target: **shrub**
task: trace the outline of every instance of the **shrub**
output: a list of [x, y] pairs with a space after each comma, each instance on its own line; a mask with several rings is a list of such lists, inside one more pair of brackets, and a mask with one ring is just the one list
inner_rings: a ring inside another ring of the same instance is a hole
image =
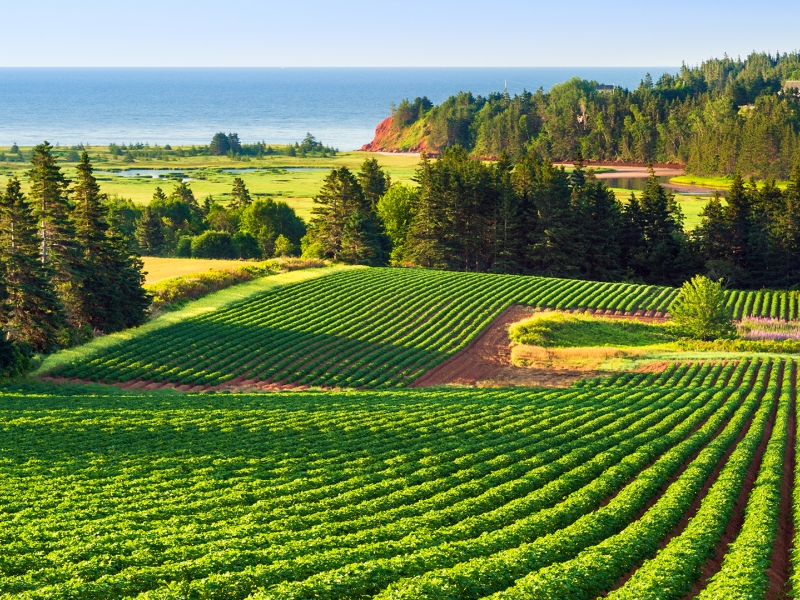
[[736, 332], [726, 306], [726, 300], [721, 281], [714, 281], [706, 277], [698, 275], [688, 282], [684, 283], [675, 301], [669, 309], [676, 325], [688, 336], [700, 340], [708, 341], [731, 336]]
[[31, 368], [31, 362], [29, 357], [25, 356], [18, 346], [13, 342], [6, 339], [4, 332], [0, 331], [0, 378], [13, 377], [17, 377], [25, 374]]
[[238, 258], [238, 251], [230, 234], [224, 232], [208, 231], [192, 239], [191, 245], [191, 256], [195, 258], [228, 259]]
[[290, 240], [285, 236], [281, 234], [275, 239], [275, 244], [274, 257], [281, 257], [289, 255], [294, 251], [294, 247]]
[[190, 236], [184, 236], [180, 237], [176, 246], [175, 252], [175, 256], [179, 258], [191, 258], [192, 254], [192, 244], [193, 238]]
[[232, 240], [240, 258], [247, 259], [260, 258], [262, 254], [258, 241], [256, 238], [248, 233], [238, 232], [233, 236]]

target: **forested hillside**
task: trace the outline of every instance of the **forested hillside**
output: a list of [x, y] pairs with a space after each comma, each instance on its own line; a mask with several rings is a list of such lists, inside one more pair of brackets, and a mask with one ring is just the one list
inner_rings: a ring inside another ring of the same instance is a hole
[[604, 89], [603, 83], [574, 78], [549, 90], [512, 96], [497, 92], [483, 98], [464, 91], [434, 107], [427, 98], [400, 101], [392, 117], [380, 125], [370, 150], [427, 150], [436, 152], [458, 144], [479, 156], [499, 156], [503, 150], [516, 157], [530, 153], [549, 160], [570, 160], [580, 151], [587, 160], [683, 163], [691, 173], [786, 178], [800, 157], [797, 141], [800, 130], [800, 101], [795, 93], [783, 91], [787, 81], [800, 79], [800, 53], [777, 54], [753, 53], [744, 60], [727, 58], [708, 60], [695, 67], [684, 65], [676, 75], [665, 73], [653, 81], [649, 74], [636, 90]]

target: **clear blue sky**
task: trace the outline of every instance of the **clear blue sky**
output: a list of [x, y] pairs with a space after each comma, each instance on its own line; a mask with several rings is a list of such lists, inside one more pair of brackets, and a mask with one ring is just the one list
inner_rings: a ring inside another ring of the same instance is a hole
[[708, 57], [747, 55], [751, 50], [778, 52], [800, 49], [800, 1], [796, 0], [674, 0], [670, 2], [632, 1], [444, 0], [385, 2], [381, 0], [225, 0], [131, 0], [40, 0], [34, 2], [2, 0], [0, 4], [3, 25], [0, 34], [0, 66], [635, 66], [695, 64]]

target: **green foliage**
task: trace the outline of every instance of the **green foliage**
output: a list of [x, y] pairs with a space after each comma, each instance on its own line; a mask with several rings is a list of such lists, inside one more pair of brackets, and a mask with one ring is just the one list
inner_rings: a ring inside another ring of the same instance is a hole
[[275, 240], [275, 244], [274, 257], [282, 257], [287, 256], [293, 253], [295, 248], [289, 239], [285, 235], [281, 235]]
[[666, 73], [655, 82], [648, 74], [636, 89], [604, 89], [596, 82], [575, 78], [553, 86], [548, 92], [523, 92], [512, 97], [506, 92], [477, 97], [464, 91], [433, 107], [423, 99], [401, 101], [393, 115], [391, 131], [381, 140], [383, 150], [425, 149], [437, 153], [459, 144], [474, 156], [497, 157], [505, 152], [516, 159], [531, 154], [541, 159], [568, 161], [580, 153], [589, 161], [683, 163], [691, 173], [699, 175], [735, 175], [785, 179], [800, 159], [800, 118], [796, 95], [782, 93], [784, 83], [800, 66], [800, 52], [784, 54], [753, 53], [745, 59], [709, 59], [694, 67], [684, 65], [677, 74]]
[[247, 233], [242, 232], [238, 232], [232, 236], [232, 241], [236, 249], [239, 257], [245, 259], [252, 259], [259, 258], [263, 255], [257, 239], [253, 236]]
[[207, 231], [198, 236], [193, 238], [191, 242], [191, 255], [195, 258], [206, 258], [227, 259], [238, 258], [238, 250], [231, 235], [223, 232]]
[[277, 238], [283, 234], [294, 246], [299, 246], [301, 238], [306, 234], [306, 228], [304, 223], [286, 203], [268, 198], [258, 198], [241, 212], [240, 221], [240, 231], [249, 234], [257, 239], [263, 256], [273, 256], [275, 252], [275, 243]]
[[509, 336], [512, 341], [523, 344], [551, 347], [593, 347], [597, 346], [626, 347], [644, 346], [667, 343], [677, 340], [678, 336], [672, 328], [666, 325], [647, 323], [636, 320], [615, 319], [589, 316], [582, 314], [552, 313], [544, 313], [513, 325], [509, 330]]
[[40, 252], [41, 239], [37, 235], [37, 221], [21, 190], [18, 179], [9, 179], [4, 193], [0, 193], [0, 262], [4, 281], [0, 288], [3, 304], [0, 314], [2, 318], [2, 328], [10, 334], [11, 339], [38, 352], [50, 352], [63, 345], [67, 324], [63, 306], [56, 293], [52, 281], [52, 271], [42, 262]]
[[240, 177], [235, 177], [231, 194], [232, 198], [231, 205], [234, 208], [243, 208], [249, 206], [252, 202], [249, 192], [244, 182]]
[[192, 258], [192, 247], [193, 237], [189, 236], [181, 236], [178, 241], [175, 251], [175, 256], [179, 258]]
[[[766, 578], [772, 544], [792, 392], [793, 361], [743, 361], [733, 364], [674, 364], [663, 373], [625, 373], [565, 389], [454, 389], [326, 392], [303, 390], [267, 394], [179, 394], [163, 390], [128, 392], [97, 386], [52, 386], [41, 382], [7, 385], [0, 390], [0, 420], [4, 429], [0, 495], [13, 518], [5, 524], [5, 535], [26, 543], [3, 547], [7, 573], [2, 585], [37, 597], [102, 599], [111, 597], [160, 596], [382, 599], [547, 598], [681, 598], [700, 580], [702, 566], [719, 545], [763, 438], [771, 438], [741, 532], [728, 558], [756, 597]], [[113, 556], [117, 568], [87, 572], [95, 556]], [[187, 545], [186, 524], [202, 527], [204, 535]], [[94, 535], [84, 536], [89, 514]]]
[[5, 332], [0, 329], [0, 379], [7, 378], [20, 377], [29, 371], [31, 367], [31, 362], [29, 357], [25, 356], [18, 346], [12, 341], [6, 338]]
[[696, 276], [690, 281], [684, 283], [677, 298], [670, 308], [670, 312], [676, 325], [691, 337], [702, 340], [712, 340], [733, 335], [736, 331], [732, 323], [730, 314], [726, 307], [726, 299], [721, 282], [715, 282], [704, 276]]
[[395, 183], [381, 197], [377, 204], [376, 211], [384, 225], [387, 234], [392, 243], [391, 260], [392, 264], [398, 264], [403, 261], [408, 235], [418, 202], [417, 190], [410, 186]]
[[[360, 173], [356, 176], [346, 167], [332, 170], [319, 193], [314, 199], [315, 206], [312, 210], [312, 218], [309, 230], [309, 241], [306, 248], [315, 243], [314, 252], [319, 248], [323, 257], [354, 264], [383, 265], [387, 263], [391, 243], [384, 231], [382, 223], [375, 210], [379, 198], [385, 193], [389, 180], [374, 160], [367, 159], [362, 166]], [[366, 186], [367, 194], [361, 184]], [[307, 256], [305, 247], [302, 252]]]

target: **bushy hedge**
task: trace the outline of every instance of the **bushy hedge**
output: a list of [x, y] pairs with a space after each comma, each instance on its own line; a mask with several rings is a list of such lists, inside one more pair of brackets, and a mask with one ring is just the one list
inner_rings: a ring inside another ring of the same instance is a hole
[[233, 237], [228, 233], [216, 231], [207, 231], [192, 239], [191, 246], [191, 256], [197, 258], [222, 259], [234, 259], [240, 257], [239, 251], [233, 240]]
[[144, 287], [153, 297], [153, 308], [155, 309], [180, 302], [198, 299], [210, 293], [221, 290], [236, 284], [243, 283], [261, 277], [287, 271], [326, 266], [325, 261], [294, 258], [273, 259], [257, 263], [248, 263], [228, 269], [210, 269], [204, 272], [192, 274], [160, 281]]

